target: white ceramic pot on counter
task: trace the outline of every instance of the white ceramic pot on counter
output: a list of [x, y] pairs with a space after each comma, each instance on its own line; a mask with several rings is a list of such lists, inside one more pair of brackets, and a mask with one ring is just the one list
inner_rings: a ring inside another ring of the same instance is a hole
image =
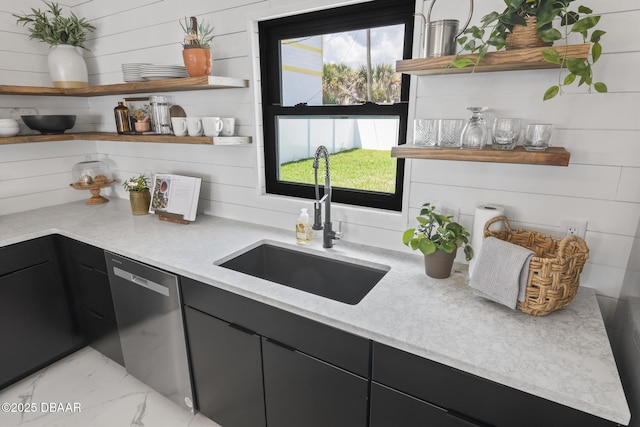
[[9, 137], [17, 135], [20, 131], [19, 124], [17, 120], [11, 119], [0, 119], [0, 137]]

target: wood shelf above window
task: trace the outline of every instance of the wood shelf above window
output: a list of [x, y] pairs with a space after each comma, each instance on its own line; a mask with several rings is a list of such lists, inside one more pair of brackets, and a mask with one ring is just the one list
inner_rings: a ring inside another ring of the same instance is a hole
[[21, 95], [44, 96], [66, 96], [87, 97], [154, 92], [165, 92], [184, 91], [241, 88], [248, 87], [248, 80], [227, 77], [213, 76], [196, 77], [169, 79], [140, 82], [124, 83], [96, 86], [92, 86], [84, 88], [61, 88], [26, 86], [0, 85], [0, 95]]
[[483, 162], [528, 164], [558, 166], [569, 166], [570, 153], [561, 147], [551, 147], [545, 151], [539, 152], [526, 151], [522, 146], [518, 146], [513, 150], [495, 150], [491, 146], [487, 146], [480, 150], [453, 148], [430, 148], [411, 145], [401, 145], [403, 146], [392, 147], [391, 157], [404, 158], [425, 159], [448, 160]]
[[[461, 68], [450, 66], [456, 55], [448, 56], [413, 59], [397, 61], [395, 70], [406, 74], [419, 75], [458, 74], [477, 72], [512, 71], [517, 70], [555, 69], [559, 68], [558, 64], [549, 63], [543, 59], [541, 53], [544, 48], [529, 48], [523, 49], [505, 50], [487, 53], [478, 65]], [[588, 59], [591, 44], [579, 44], [577, 45], [567, 45], [566, 50], [566, 57]], [[565, 56], [565, 46], [552, 46], [561, 56]], [[459, 55], [465, 57], [475, 61], [475, 54], [469, 55]]]
[[37, 142], [47, 142], [77, 140], [109, 141], [156, 143], [200, 144], [201, 145], [242, 145], [251, 143], [251, 138], [243, 136], [221, 137], [198, 137], [150, 134], [122, 134], [103, 132], [82, 132], [80, 133], [67, 133], [51, 135], [34, 134], [30, 135], [23, 135], [11, 137], [0, 137], [0, 145], [7, 144], [13, 144]]

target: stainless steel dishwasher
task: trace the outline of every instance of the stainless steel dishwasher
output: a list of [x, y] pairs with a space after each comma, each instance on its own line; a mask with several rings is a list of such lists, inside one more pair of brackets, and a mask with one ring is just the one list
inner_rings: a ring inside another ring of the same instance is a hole
[[193, 414], [193, 391], [188, 363], [187, 349], [179, 289], [177, 276], [149, 266], [105, 251], [107, 267], [126, 371], [155, 390], [189, 411]]

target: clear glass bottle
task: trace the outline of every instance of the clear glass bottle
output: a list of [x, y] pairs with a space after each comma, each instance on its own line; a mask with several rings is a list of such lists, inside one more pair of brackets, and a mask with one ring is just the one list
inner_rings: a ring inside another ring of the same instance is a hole
[[129, 113], [130, 115], [129, 109], [125, 106], [124, 106], [123, 102], [118, 102], [118, 106], [114, 108], [114, 113], [117, 133], [120, 134], [131, 131], [130, 120]]
[[472, 111], [472, 116], [466, 123], [461, 135], [461, 148], [466, 149], [483, 149], [487, 142], [489, 133], [487, 124], [482, 115], [483, 112], [487, 110], [487, 107], [467, 107], [467, 110]]

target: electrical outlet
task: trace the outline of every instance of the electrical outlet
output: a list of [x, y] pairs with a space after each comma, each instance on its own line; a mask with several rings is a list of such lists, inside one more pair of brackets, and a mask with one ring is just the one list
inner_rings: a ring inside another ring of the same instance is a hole
[[586, 235], [587, 224], [587, 220], [577, 219], [565, 219], [560, 222], [560, 236], [569, 236], [573, 235], [584, 239]]

